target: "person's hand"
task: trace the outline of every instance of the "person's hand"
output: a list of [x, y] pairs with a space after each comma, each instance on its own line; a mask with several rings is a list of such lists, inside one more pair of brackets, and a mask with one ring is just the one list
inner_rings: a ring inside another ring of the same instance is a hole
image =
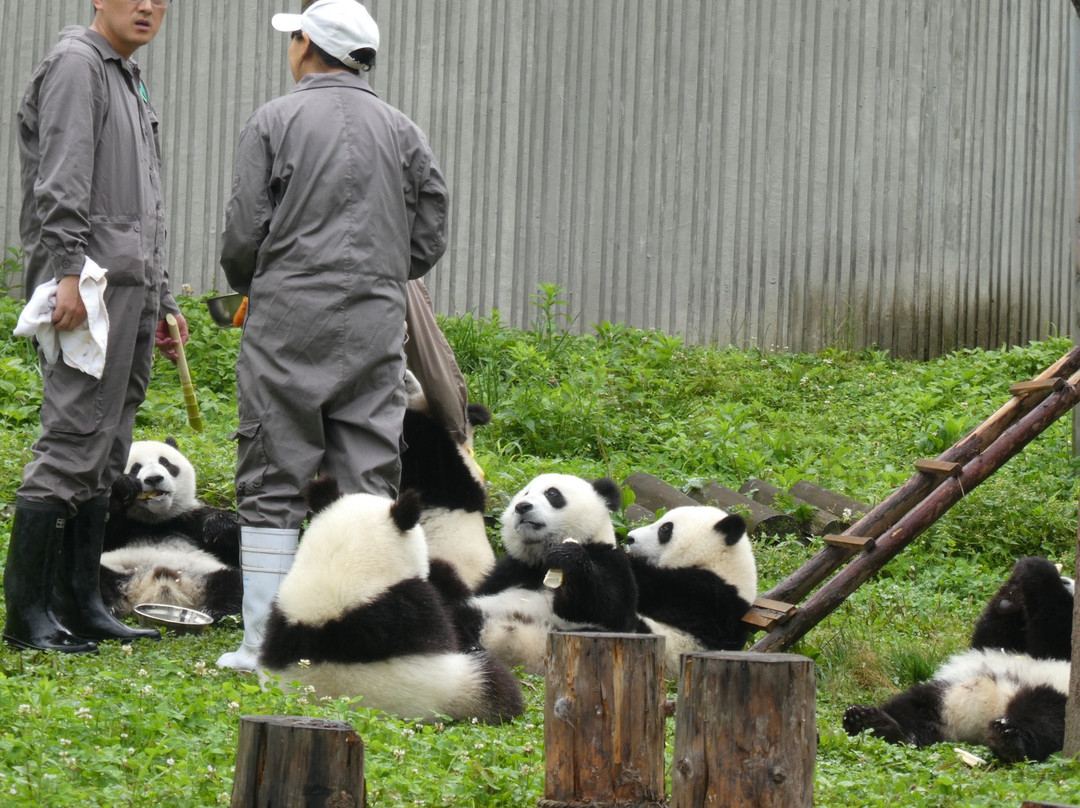
[[87, 320], [87, 313], [79, 291], [80, 275], [67, 275], [60, 279], [56, 293], [56, 303], [51, 322], [57, 331], [72, 331]]
[[165, 319], [159, 321], [155, 336], [155, 343], [161, 355], [175, 364], [179, 357], [179, 345], [188, 341], [189, 333], [185, 317], [178, 312], [173, 315], [176, 320], [179, 333], [181, 338], [179, 342], [172, 337], [167, 323]]

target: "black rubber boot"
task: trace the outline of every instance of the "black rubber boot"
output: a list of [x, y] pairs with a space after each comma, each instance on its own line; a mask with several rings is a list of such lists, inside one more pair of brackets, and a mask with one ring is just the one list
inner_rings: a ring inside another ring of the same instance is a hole
[[54, 613], [63, 626], [78, 637], [94, 640], [110, 640], [161, 639], [157, 629], [132, 628], [117, 620], [103, 604], [99, 588], [101, 555], [109, 500], [109, 496], [101, 496], [78, 506], [76, 515], [69, 519], [64, 533], [53, 606]]
[[16, 505], [4, 576], [6, 615], [3, 637], [9, 644], [20, 649], [54, 651], [69, 653], [90, 653], [98, 651], [96, 645], [74, 636], [59, 623], [50, 611], [49, 604], [68, 511], [66, 504], [38, 502], [18, 499]]

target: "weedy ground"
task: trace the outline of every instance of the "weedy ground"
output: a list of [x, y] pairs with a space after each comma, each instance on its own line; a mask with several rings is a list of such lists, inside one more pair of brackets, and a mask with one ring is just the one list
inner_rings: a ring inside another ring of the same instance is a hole
[[[907, 479], [917, 458], [934, 457], [988, 417], [1008, 398], [1008, 385], [1034, 376], [1072, 346], [1061, 337], [1007, 350], [963, 350], [930, 362], [902, 362], [881, 351], [826, 350], [813, 354], [702, 348], [685, 345], [675, 336], [600, 323], [582, 337], [569, 334], [558, 287], [541, 286], [536, 296], [536, 326], [513, 330], [492, 317], [447, 319], [442, 323], [468, 378], [471, 396], [493, 410], [494, 420], [477, 434], [477, 454], [489, 480], [491, 527], [513, 493], [533, 475], [551, 470], [623, 481], [631, 472], [648, 472], [682, 488], [713, 480], [734, 489], [753, 476], [783, 488], [805, 479], [867, 503], [879, 502]], [[97, 657], [0, 652], [0, 806], [142, 806], [186, 808], [228, 804], [241, 714], [307, 714], [349, 721], [364, 739], [370, 805], [532, 806], [544, 795], [543, 678], [521, 675], [528, 703], [527, 715], [506, 726], [414, 725], [346, 703], [260, 690], [252, 676], [214, 668], [217, 655], [236, 646], [242, 633], [234, 620], [205, 633], [124, 647], [105, 644]], [[792, 649], [816, 661], [818, 750], [814, 797], [817, 806], [1018, 806], [1027, 799], [1080, 804], [1080, 764], [1055, 756], [1045, 763], [1003, 766], [974, 746], [989, 764], [969, 768], [949, 744], [920, 750], [845, 735], [839, 720], [848, 703], [876, 701], [929, 675], [948, 654], [963, 647], [978, 613], [1020, 555], [1041, 554], [1074, 569], [1077, 528], [1077, 462], [1071, 451], [1071, 418], [1063, 418], [949, 512]], [[176, 437], [200, 473], [199, 494], [222, 507], [232, 504], [234, 401], [233, 368], [240, 332], [214, 327], [200, 299], [181, 300], [193, 334], [186, 350], [206, 428], [191, 432], [173, 365], [159, 361], [137, 424], [137, 439]], [[0, 343], [0, 536], [9, 534], [11, 504], [35, 434], [40, 392], [35, 359], [26, 341], [9, 338]], [[785, 537], [763, 537], [756, 542], [762, 591], [782, 579], [820, 548]], [[20, 303], [0, 296], [0, 333], [11, 334]]]

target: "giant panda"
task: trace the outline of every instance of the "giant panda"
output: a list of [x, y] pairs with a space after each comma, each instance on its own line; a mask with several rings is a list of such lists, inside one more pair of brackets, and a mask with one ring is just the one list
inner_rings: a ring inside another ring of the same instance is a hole
[[866, 730], [887, 741], [923, 746], [941, 742], [958, 742], [986, 745], [1004, 762], [1041, 761], [1063, 748], [1066, 704], [1070, 674], [1070, 645], [1074, 589], [1072, 580], [1062, 577], [1055, 566], [1043, 557], [1026, 557], [1015, 563], [1010, 577], [989, 602], [978, 619], [972, 638], [973, 648], [950, 658], [929, 681], [916, 685], [879, 706], [851, 705], [845, 712], [842, 725], [851, 736]]
[[572, 475], [550, 473], [537, 476], [514, 496], [502, 514], [502, 539], [506, 552], [476, 590], [472, 603], [484, 615], [481, 644], [512, 667], [522, 666], [527, 673], [544, 673], [548, 634], [550, 630], [632, 632], [637, 628], [637, 587], [628, 555], [617, 546], [610, 514], [622, 504], [619, 488], [609, 477], [590, 482]]
[[466, 427], [468, 436], [464, 445], [454, 439], [448, 430], [431, 412], [421, 387], [412, 372], [406, 372], [405, 383], [407, 403], [403, 424], [404, 449], [401, 456], [400, 490], [413, 489], [419, 493], [422, 506], [420, 522], [428, 543], [430, 560], [450, 566], [469, 588], [475, 588], [495, 564], [495, 556], [487, 535], [484, 519], [487, 494], [483, 474], [472, 453], [472, 434], [474, 429], [490, 422], [492, 413], [480, 403], [469, 403], [466, 409]]
[[263, 684], [277, 676], [285, 687], [299, 682], [321, 696], [361, 698], [360, 706], [381, 710], [406, 719], [433, 720], [441, 717], [501, 724], [523, 713], [524, 704], [520, 686], [513, 674], [486, 651], [461, 649], [452, 614], [437, 588], [428, 580], [429, 564], [425, 537], [419, 523], [421, 508], [419, 497], [412, 490], [403, 491], [396, 500], [368, 494], [341, 495], [333, 478], [324, 474], [309, 486], [307, 497], [313, 514], [291, 567], [272, 604], [259, 659]]
[[174, 439], [163, 441], [137, 441], [131, 445], [124, 475], [117, 478], [112, 487], [100, 566], [100, 585], [103, 602], [117, 618], [131, 614], [135, 605], [148, 602], [179, 605], [205, 612], [215, 620], [240, 612], [242, 601], [242, 580], [239, 568], [239, 527], [236, 515], [232, 511], [210, 507], [196, 499], [196, 473], [191, 463], [180, 451]]
[[755, 600], [757, 592], [756, 562], [743, 517], [705, 505], [676, 507], [653, 523], [630, 531], [627, 544], [638, 589], [638, 611], [642, 621], [641, 630], [665, 636], [665, 664], [667, 675], [673, 677], [678, 674], [681, 655], [688, 652], [714, 650], [740, 650], [745, 646], [750, 630], [741, 620]]

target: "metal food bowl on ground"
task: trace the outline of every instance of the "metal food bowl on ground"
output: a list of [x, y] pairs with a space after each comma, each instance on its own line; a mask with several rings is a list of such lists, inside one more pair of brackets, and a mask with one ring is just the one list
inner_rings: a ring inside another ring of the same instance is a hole
[[234, 326], [234, 317], [240, 308], [244, 295], [236, 293], [212, 297], [206, 300], [207, 307], [212, 318], [217, 325], [225, 328]]
[[143, 603], [135, 606], [134, 611], [141, 626], [163, 628], [177, 634], [199, 634], [209, 625], [213, 623], [213, 619], [208, 615], [200, 611], [170, 604], [150, 603]]

